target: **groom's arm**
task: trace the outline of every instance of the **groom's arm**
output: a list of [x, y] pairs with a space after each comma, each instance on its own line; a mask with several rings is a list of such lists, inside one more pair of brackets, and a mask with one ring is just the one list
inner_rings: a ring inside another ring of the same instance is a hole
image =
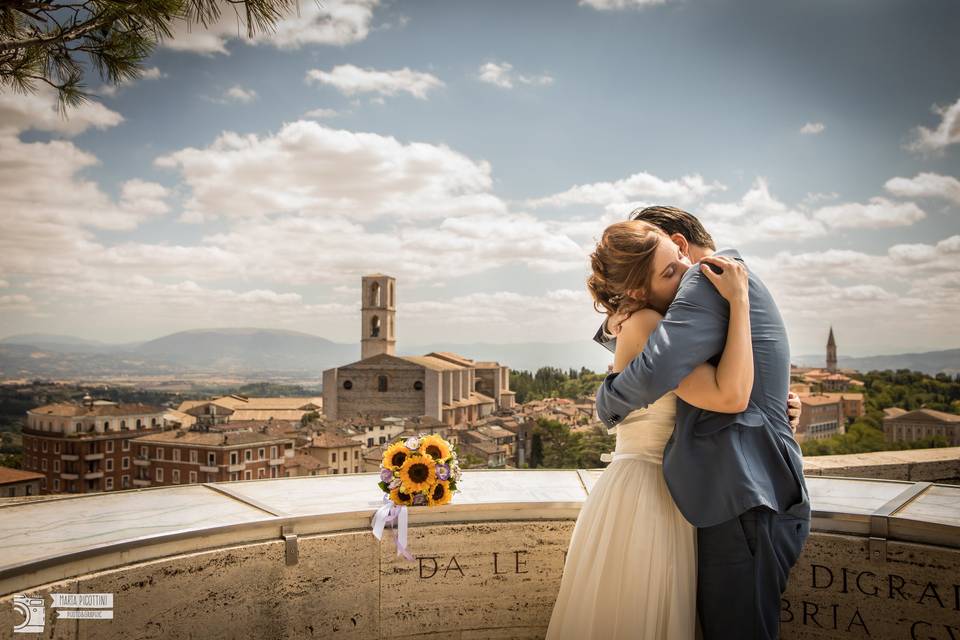
[[684, 283], [662, 320], [650, 335], [642, 352], [630, 362], [622, 372], [608, 374], [597, 392], [596, 403], [598, 416], [611, 429], [634, 409], [646, 407], [667, 392], [677, 388], [680, 382], [697, 366], [724, 350], [730, 306], [703, 275], [698, 272], [691, 275], [690, 282]]

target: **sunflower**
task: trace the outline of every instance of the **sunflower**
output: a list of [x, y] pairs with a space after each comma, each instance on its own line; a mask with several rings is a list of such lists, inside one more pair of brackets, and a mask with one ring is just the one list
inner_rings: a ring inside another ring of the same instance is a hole
[[452, 498], [452, 494], [450, 490], [448, 481], [438, 481], [430, 490], [428, 493], [428, 506], [436, 506], [449, 503]]
[[451, 454], [450, 448], [447, 442], [437, 434], [431, 434], [422, 439], [419, 450], [423, 454], [431, 456], [434, 460], [438, 461], [447, 459]]
[[429, 487], [435, 482], [435, 464], [431, 457], [422, 455], [412, 455], [407, 457], [400, 470], [400, 478], [405, 489], [412, 492], [420, 491]]
[[397, 467], [401, 467], [407, 459], [409, 455], [409, 451], [404, 445], [403, 441], [398, 441], [387, 448], [383, 455], [382, 462], [382, 466], [389, 469], [393, 469]]
[[412, 495], [404, 491], [402, 486], [399, 486], [390, 491], [390, 498], [392, 502], [398, 505], [410, 505], [412, 501]]

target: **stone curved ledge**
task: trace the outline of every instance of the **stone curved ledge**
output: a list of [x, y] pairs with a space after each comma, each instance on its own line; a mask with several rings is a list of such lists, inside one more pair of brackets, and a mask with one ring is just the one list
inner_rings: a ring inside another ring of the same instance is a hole
[[[411, 563], [396, 556], [391, 530], [380, 543], [370, 534], [370, 517], [382, 502], [375, 473], [163, 487], [0, 505], [0, 629], [10, 629], [14, 619], [10, 601], [16, 593], [115, 593], [114, 621], [46, 619], [59, 637], [143, 637], [154, 624], [181, 634], [226, 637], [256, 629], [256, 637], [394, 637], [505, 637], [543, 637], [562, 572], [564, 555], [580, 507], [603, 470], [533, 470], [466, 470], [453, 504], [410, 510], [410, 546], [417, 559]], [[960, 632], [960, 487], [935, 483], [808, 476], [814, 511], [813, 535], [792, 578], [783, 609], [784, 637], [834, 637], [842, 631], [853, 637], [910, 637], [910, 629], [934, 638]], [[214, 611], [235, 600], [246, 608], [231, 615]]]

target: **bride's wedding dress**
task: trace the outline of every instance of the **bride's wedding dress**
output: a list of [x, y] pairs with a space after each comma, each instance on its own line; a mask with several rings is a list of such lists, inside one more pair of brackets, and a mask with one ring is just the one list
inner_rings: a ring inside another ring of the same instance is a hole
[[617, 427], [614, 458], [600, 476], [583, 505], [572, 533], [559, 591], [546, 636], [547, 640], [569, 639], [694, 640], [696, 628], [696, 529], [678, 512], [662, 475], [662, 451], [675, 426], [676, 395], [671, 391], [646, 408], [631, 412]]

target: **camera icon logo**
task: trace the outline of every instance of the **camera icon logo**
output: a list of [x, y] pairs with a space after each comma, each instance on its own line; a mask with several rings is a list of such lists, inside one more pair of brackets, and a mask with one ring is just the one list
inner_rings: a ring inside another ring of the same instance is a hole
[[43, 633], [45, 624], [45, 612], [44, 599], [32, 597], [22, 594], [16, 594], [13, 599], [13, 604], [14, 610], [21, 613], [24, 618], [23, 622], [14, 625], [14, 633]]

